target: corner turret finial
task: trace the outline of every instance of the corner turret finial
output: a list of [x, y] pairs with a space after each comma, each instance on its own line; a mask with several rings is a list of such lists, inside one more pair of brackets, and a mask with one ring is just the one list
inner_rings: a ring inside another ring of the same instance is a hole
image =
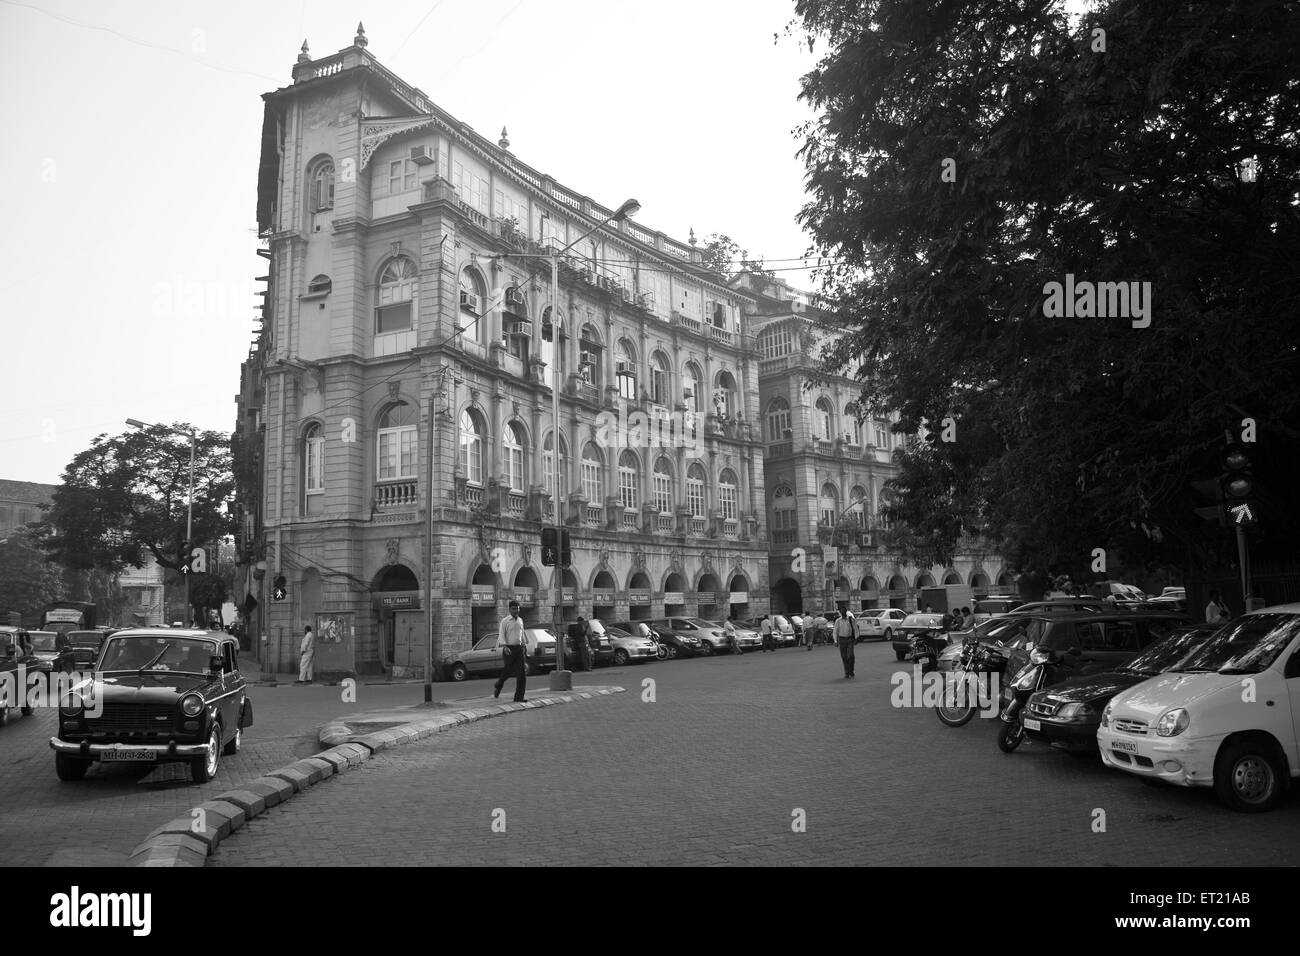
[[697, 240], [692, 226], [689, 233], [689, 244], [693, 246], [697, 245]]
[[357, 28], [357, 32], [354, 38], [354, 45], [360, 47], [366, 47], [368, 44], [368, 40], [365, 35], [364, 27], [363, 23], [359, 22]]
[[503, 126], [500, 139], [498, 145], [501, 149], [506, 150], [510, 147], [510, 142], [508, 138], [507, 129]]
[[298, 63], [311, 62], [311, 57], [309, 51], [307, 40], [304, 39], [300, 52], [297, 58]]

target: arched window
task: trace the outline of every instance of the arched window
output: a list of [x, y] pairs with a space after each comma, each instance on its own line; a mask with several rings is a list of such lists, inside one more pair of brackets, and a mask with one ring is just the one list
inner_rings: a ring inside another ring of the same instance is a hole
[[[485, 309], [486, 289], [485, 281], [475, 268], [467, 267], [460, 271], [459, 286], [460, 294], [459, 298], [461, 311], [473, 316], [480, 316]], [[462, 325], [466, 322], [462, 318]]]
[[852, 516], [859, 526], [865, 527], [867, 515], [870, 505], [866, 490], [861, 485], [856, 485], [851, 489], [849, 500], [846, 506], [846, 510], [849, 505], [853, 506]]
[[506, 472], [510, 489], [518, 492], [526, 490], [525, 457], [525, 440], [522, 428], [517, 422], [510, 422], [504, 430], [503, 441]]
[[730, 372], [724, 369], [715, 376], [713, 395], [713, 402], [716, 414], [720, 418], [734, 418], [737, 409], [736, 398], [737, 385], [734, 378]]
[[652, 401], [657, 404], [663, 406], [670, 404], [670, 365], [668, 360], [662, 352], [654, 352], [651, 361], [651, 381], [650, 396]]
[[621, 340], [618, 345], [615, 373], [619, 394], [624, 399], [633, 400], [637, 399], [637, 367], [635, 351], [630, 343], [626, 340]]
[[461, 414], [459, 439], [460, 455], [460, 467], [467, 481], [481, 485], [484, 479], [483, 439], [484, 433], [480, 417], [476, 412], [467, 409]]
[[375, 333], [380, 334], [407, 331], [412, 328], [413, 303], [418, 293], [418, 273], [413, 262], [405, 257], [398, 257], [389, 261], [382, 271], [380, 277]]
[[689, 466], [686, 483], [687, 491], [687, 503], [692, 515], [696, 517], [705, 517], [706, 497], [705, 492], [706, 478], [704, 469], [700, 464], [696, 463]]
[[380, 417], [377, 435], [377, 476], [379, 480], [391, 480], [415, 477], [417, 468], [417, 422], [415, 409], [409, 404], [402, 402], [389, 405]]
[[788, 401], [783, 396], [776, 396], [770, 402], [765, 415], [769, 442], [775, 442], [786, 440], [790, 437], [787, 433], [791, 428], [791, 413]]
[[816, 406], [815, 425], [816, 433], [815, 437], [828, 441], [834, 438], [832, 407], [828, 399], [822, 398], [817, 401]]
[[822, 486], [820, 500], [820, 524], [834, 526], [838, 515], [838, 494], [836, 489], [832, 484], [828, 483]]
[[311, 296], [328, 295], [332, 290], [332, 280], [328, 275], [322, 274], [317, 274], [311, 281], [308, 286], [307, 293]]
[[302, 484], [304, 495], [303, 508], [305, 514], [310, 510], [309, 498], [324, 493], [324, 433], [320, 423], [311, 423], [303, 433], [302, 470]]
[[582, 494], [591, 505], [602, 505], [604, 501], [603, 478], [603, 457], [598, 449], [589, 442], [583, 449], [581, 464], [581, 482]]
[[315, 169], [311, 181], [310, 200], [313, 213], [334, 208], [335, 169], [332, 161], [325, 160], [321, 162]]
[[771, 359], [780, 357], [793, 353], [793, 338], [788, 327], [781, 325], [775, 325], [764, 328], [757, 337], [757, 346], [761, 359]]
[[794, 530], [797, 526], [797, 505], [792, 488], [788, 484], [781, 483], [772, 492], [773, 510], [772, 526], [774, 530]]
[[894, 503], [895, 492], [889, 487], [882, 487], [879, 493], [878, 500], [878, 519], [882, 527], [887, 528], [892, 528], [894, 524], [893, 518], [887, 513], [887, 509], [891, 507]]
[[889, 424], [887, 420], [882, 418], [876, 418], [874, 421], [874, 443], [878, 448], [888, 449], [890, 446], [890, 435]]
[[618, 495], [625, 510], [636, 510], [639, 506], [639, 482], [640, 464], [635, 453], [626, 449], [621, 455], [618, 462]]
[[724, 469], [719, 477], [718, 492], [719, 505], [724, 519], [733, 520], [738, 519], [738, 483], [735, 473], [729, 469]]
[[671, 464], [667, 458], [661, 456], [656, 462], [652, 478], [652, 488], [653, 500], [656, 510], [661, 514], [671, 514], [673, 510], [673, 472]]
[[[544, 447], [543, 466], [545, 470], [544, 483], [547, 490], [555, 498], [554, 485], [554, 478], [553, 433], [547, 436]], [[559, 499], [567, 499], [569, 492], [568, 478], [569, 460], [567, 443], [561, 435], [560, 446], [560, 452]]]
[[699, 368], [693, 362], [688, 362], [683, 369], [683, 400], [686, 410], [684, 418], [684, 426], [692, 439], [697, 438], [698, 418], [703, 411], [702, 378]]
[[852, 444], [859, 446], [863, 444], [863, 426], [857, 412], [857, 407], [854, 403], [850, 403], [845, 406], [844, 412], [845, 432], [845, 439]]
[[580, 330], [579, 341], [579, 357], [578, 372], [582, 381], [592, 388], [599, 390], [601, 383], [601, 359], [603, 348], [601, 339], [597, 330], [590, 324], [584, 324]]

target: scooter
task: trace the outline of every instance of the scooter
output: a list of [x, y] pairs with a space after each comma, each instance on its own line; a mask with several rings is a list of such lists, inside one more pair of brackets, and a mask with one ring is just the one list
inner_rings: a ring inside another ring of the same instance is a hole
[[[999, 716], [1003, 724], [1000, 730], [997, 741], [999, 749], [1006, 753], [1012, 753], [1024, 741], [1023, 711], [1030, 697], [1037, 691], [1061, 681], [1065, 677], [1061, 672], [1070, 666], [1062, 657], [1048, 647], [1040, 646], [1031, 651], [1028, 664], [1017, 673], [1008, 687], [1013, 696]], [[1065, 652], [1068, 657], [1078, 657], [1082, 655], [1081, 649], [1074, 647]]]
[[940, 630], [930, 630], [925, 632], [917, 633], [911, 637], [909, 659], [914, 665], [921, 668], [923, 674], [929, 673], [937, 669], [939, 653], [947, 646], [948, 641], [944, 633]]

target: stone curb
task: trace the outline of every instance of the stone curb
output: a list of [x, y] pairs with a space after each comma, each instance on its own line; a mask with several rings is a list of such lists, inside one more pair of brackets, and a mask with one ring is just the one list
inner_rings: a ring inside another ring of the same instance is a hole
[[573, 691], [520, 703], [512, 701], [476, 707], [402, 724], [392, 729], [357, 735], [342, 719], [329, 722], [320, 732], [319, 741], [329, 749], [271, 772], [218, 795], [151, 831], [130, 853], [126, 865], [144, 867], [202, 867], [220, 843], [249, 821], [322, 781], [361, 765], [375, 753], [472, 722], [520, 711], [625, 692], [623, 687], [612, 686], [590, 691]]

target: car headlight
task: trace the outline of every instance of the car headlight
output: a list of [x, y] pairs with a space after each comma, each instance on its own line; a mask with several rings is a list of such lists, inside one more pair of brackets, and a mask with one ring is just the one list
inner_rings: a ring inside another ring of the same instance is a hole
[[189, 717], [195, 717], [202, 712], [204, 705], [202, 698], [195, 694], [185, 695], [180, 704], [183, 714]]
[[1178, 736], [1190, 726], [1190, 714], [1185, 708], [1177, 708], [1164, 713], [1159, 719], [1156, 727], [1157, 735], [1164, 737]]
[[1029, 658], [1030, 664], [1046, 664], [1051, 660], [1052, 654], [1049, 648], [1037, 647], [1031, 651]]
[[1091, 704], [1085, 703], [1068, 703], [1058, 711], [1057, 716], [1063, 719], [1070, 719], [1080, 717], [1086, 717], [1095, 714], [1095, 709]]
[[1103, 727], [1109, 727], [1111, 714], [1113, 706], [1113, 701], [1105, 706], [1102, 712], [1100, 720], [1100, 725]]

